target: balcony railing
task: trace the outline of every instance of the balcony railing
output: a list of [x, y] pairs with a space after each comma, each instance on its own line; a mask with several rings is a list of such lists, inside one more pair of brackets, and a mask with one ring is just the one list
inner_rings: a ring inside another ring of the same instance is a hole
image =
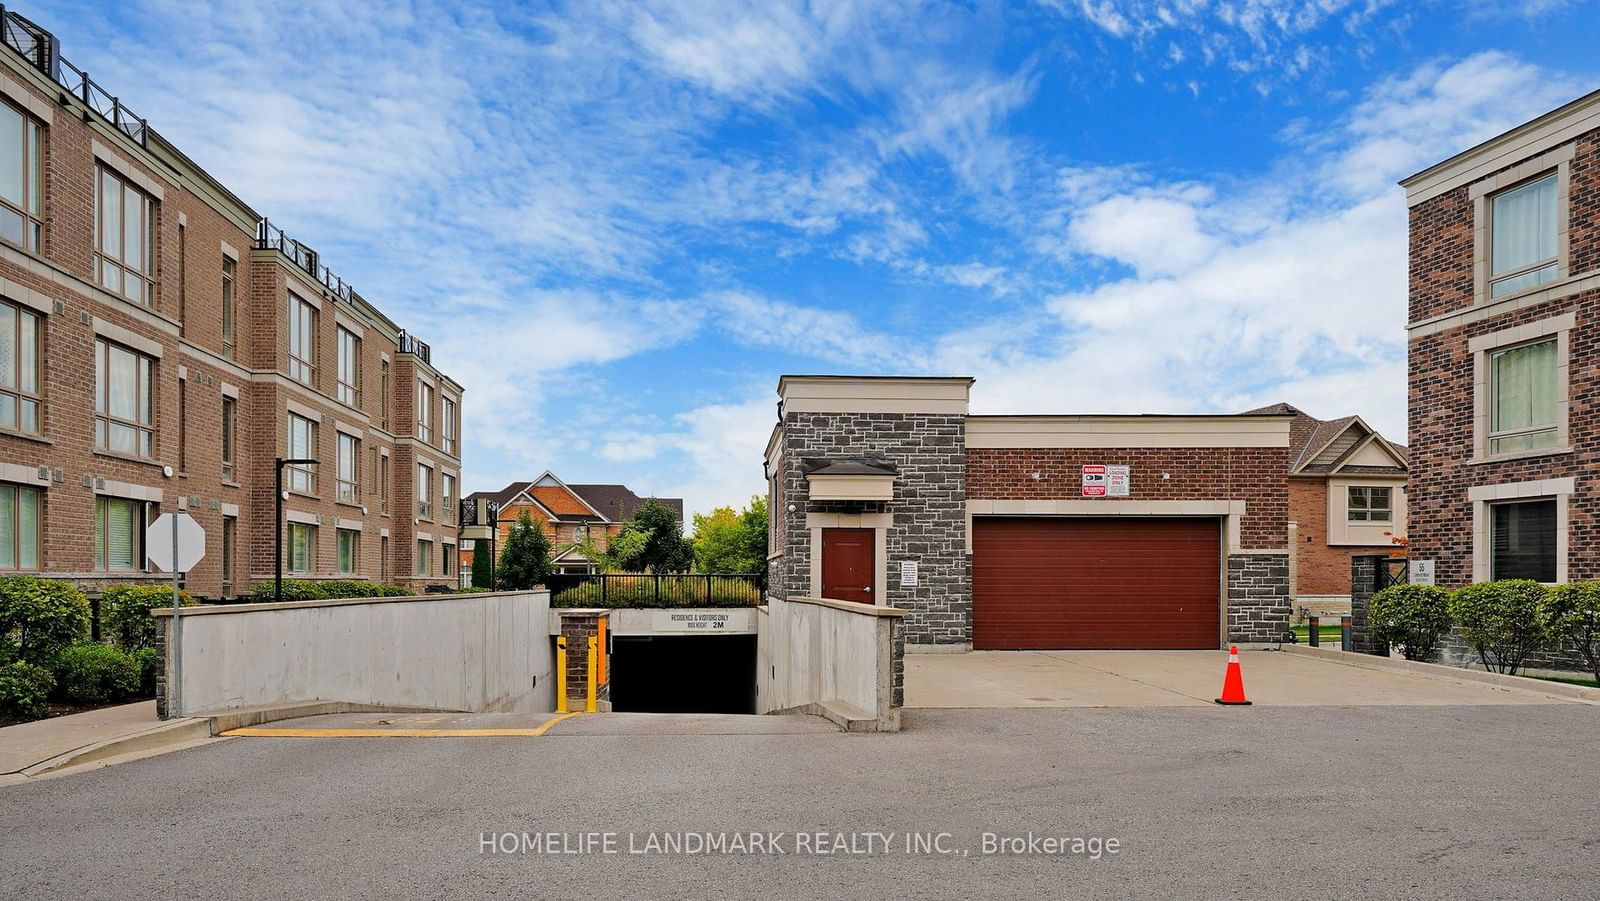
[[431, 350], [430, 346], [405, 330], [401, 330], [399, 336], [399, 352], [415, 355], [431, 366]]
[[355, 295], [353, 287], [322, 264], [316, 251], [298, 240], [290, 237], [264, 217], [259, 221], [255, 245], [257, 249], [274, 249], [283, 254], [330, 292], [347, 303], [352, 302]]
[[107, 121], [141, 146], [147, 146], [149, 129], [147, 121], [124, 107], [118, 98], [92, 79], [87, 72], [74, 65], [60, 54], [59, 41], [53, 34], [24, 17], [0, 5], [0, 41]]

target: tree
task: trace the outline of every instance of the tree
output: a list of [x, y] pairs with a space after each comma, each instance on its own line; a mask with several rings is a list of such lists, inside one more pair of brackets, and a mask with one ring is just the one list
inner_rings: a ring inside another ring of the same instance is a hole
[[1437, 586], [1402, 584], [1385, 588], [1371, 598], [1367, 612], [1369, 630], [1386, 652], [1390, 646], [1399, 645], [1407, 660], [1428, 661], [1435, 655], [1441, 639], [1450, 630], [1449, 591]]
[[765, 569], [768, 533], [766, 498], [757, 494], [744, 510], [736, 513], [732, 507], [719, 507], [707, 515], [695, 514], [693, 542], [697, 568], [703, 573], [759, 573]]
[[487, 539], [478, 539], [474, 546], [471, 575], [471, 584], [476, 587], [491, 588], [493, 580], [491, 574], [494, 568], [491, 546]]
[[527, 590], [544, 583], [553, 571], [550, 540], [542, 525], [533, 522], [528, 512], [524, 510], [520, 513], [505, 542], [496, 574], [496, 588], [500, 590]]
[[1530, 580], [1504, 580], [1467, 585], [1453, 592], [1450, 601], [1450, 611], [1465, 640], [1478, 654], [1486, 669], [1515, 676], [1528, 655], [1545, 647], [1549, 639], [1546, 597], [1548, 590], [1542, 583]]
[[669, 573], [689, 571], [694, 562], [694, 547], [684, 536], [678, 515], [654, 498], [646, 501], [611, 539], [604, 555], [605, 568], [612, 571]]
[[1551, 589], [1547, 600], [1548, 620], [1552, 636], [1552, 644], [1558, 646], [1575, 646], [1588, 665], [1596, 680], [1600, 683], [1600, 581], [1584, 581], [1555, 586]]

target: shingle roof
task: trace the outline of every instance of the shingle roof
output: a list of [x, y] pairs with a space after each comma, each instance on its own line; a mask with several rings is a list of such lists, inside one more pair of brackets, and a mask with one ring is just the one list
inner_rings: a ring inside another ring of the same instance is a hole
[[503, 507], [519, 494], [528, 489], [533, 483], [528, 481], [519, 481], [512, 483], [504, 488], [497, 491], [476, 491], [467, 495], [464, 499], [469, 501], [484, 498], [496, 501], [499, 506]]
[[828, 475], [898, 475], [898, 469], [894, 463], [886, 459], [868, 458], [807, 458], [802, 461], [802, 471], [807, 475], [823, 474]]
[[[618, 484], [567, 484], [593, 508], [599, 511], [610, 521], [616, 522], [630, 518], [637, 509], [643, 506], [647, 499], [639, 496], [625, 486]], [[683, 500], [679, 498], [654, 498], [659, 502], [673, 510], [681, 521], [683, 517]]]
[[[1247, 411], [1239, 415], [1292, 415], [1296, 417], [1291, 425], [1290, 444], [1291, 465], [1289, 471], [1309, 474], [1328, 473], [1332, 468], [1325, 464], [1307, 465], [1315, 456], [1360, 418], [1350, 415], [1324, 421], [1286, 402], [1279, 402]], [[1361, 467], [1348, 467], [1350, 471], [1377, 473], [1404, 473], [1400, 467], [1365, 466]], [[1404, 460], [1409, 461], [1406, 446], [1389, 443]]]

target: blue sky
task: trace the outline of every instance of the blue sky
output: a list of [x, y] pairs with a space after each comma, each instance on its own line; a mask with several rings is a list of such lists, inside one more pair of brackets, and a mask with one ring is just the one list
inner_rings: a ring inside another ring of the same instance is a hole
[[61, 38], [66, 53], [247, 201], [320, 251], [334, 270], [434, 347], [435, 362], [466, 385], [465, 488], [492, 488], [551, 469], [569, 481], [619, 481], [705, 509], [761, 491], [760, 452], [774, 419], [775, 379], [784, 372], [973, 374], [975, 412], [1230, 412], [1283, 398], [1325, 418], [1358, 411], [1393, 437], [1404, 438], [1405, 207], [1395, 180], [1600, 85], [1592, 48], [1600, 11], [1582, 1], [1050, 0], [945, 4], [867, 0], [464, 5], [430, 0], [229, 4], [183, 0], [18, 4]]

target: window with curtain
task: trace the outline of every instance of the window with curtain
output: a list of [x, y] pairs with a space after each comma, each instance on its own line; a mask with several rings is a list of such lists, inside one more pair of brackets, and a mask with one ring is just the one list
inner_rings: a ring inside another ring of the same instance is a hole
[[1490, 454], [1500, 454], [1555, 446], [1558, 438], [1558, 418], [1557, 339], [1552, 339], [1496, 352], [1490, 356]]
[[417, 541], [416, 576], [430, 576], [433, 550], [433, 542], [420, 539]]
[[42, 492], [34, 487], [0, 483], [0, 571], [30, 571], [39, 569], [40, 528]]
[[416, 437], [425, 442], [431, 442], [431, 413], [433, 394], [432, 388], [428, 385], [419, 381], [417, 385], [417, 408], [415, 414]]
[[1552, 173], [1534, 181], [1495, 195], [1492, 200], [1491, 296], [1498, 297], [1550, 283], [1557, 277], [1557, 175]]
[[312, 573], [315, 568], [316, 544], [317, 527], [304, 523], [288, 523], [289, 555], [289, 571], [297, 573]]
[[358, 501], [359, 469], [359, 440], [353, 436], [340, 432], [338, 436], [337, 483], [337, 501], [355, 505]]
[[416, 497], [417, 501], [417, 516], [422, 519], [432, 519], [431, 501], [432, 495], [432, 468], [419, 463], [417, 473]]
[[96, 185], [96, 213], [97, 217], [95, 259], [101, 286], [110, 292], [121, 295], [149, 307], [154, 307], [155, 251], [154, 247], [155, 205], [145, 194], [107, 168], [98, 169]]
[[1557, 573], [1557, 525], [1556, 502], [1553, 498], [1491, 505], [1491, 580], [1529, 579], [1554, 584]]
[[235, 352], [235, 323], [236, 319], [235, 300], [235, 286], [237, 270], [237, 263], [233, 258], [224, 256], [222, 262], [222, 279], [221, 286], [222, 308], [222, 355], [228, 359], [233, 359]]
[[40, 430], [40, 412], [42, 400], [40, 385], [40, 339], [42, 331], [39, 316], [33, 312], [12, 304], [0, 302], [0, 429], [10, 429], [37, 434]]
[[42, 125], [9, 103], [0, 102], [0, 239], [35, 253], [40, 251], [42, 227]]
[[440, 521], [447, 524], [453, 523], [455, 518], [455, 490], [456, 480], [454, 476], [446, 474], [441, 474], [441, 498]]
[[96, 500], [95, 541], [96, 569], [102, 572], [135, 571], [143, 569], [142, 539], [144, 530], [144, 502], [116, 498], [100, 497]]
[[348, 575], [355, 573], [357, 568], [357, 558], [360, 533], [354, 530], [340, 529], [337, 533], [338, 574]]
[[448, 398], [441, 398], [441, 448], [447, 453], [454, 454], [456, 450], [456, 402]]
[[[317, 435], [317, 422], [290, 412], [288, 416], [288, 457], [295, 459], [316, 459]], [[294, 465], [285, 467], [288, 474], [290, 490], [307, 494], [316, 494], [315, 472], [310, 465]]]
[[293, 379], [307, 385], [315, 385], [316, 310], [310, 303], [291, 293], [289, 299], [288, 353], [289, 357], [288, 374]]
[[360, 340], [351, 332], [339, 326], [337, 333], [338, 354], [337, 359], [337, 382], [338, 400], [353, 407], [360, 407], [359, 387], [360, 383]]
[[146, 355], [97, 339], [95, 356], [96, 378], [96, 406], [95, 435], [97, 448], [146, 458], [153, 457], [154, 391], [154, 360]]

